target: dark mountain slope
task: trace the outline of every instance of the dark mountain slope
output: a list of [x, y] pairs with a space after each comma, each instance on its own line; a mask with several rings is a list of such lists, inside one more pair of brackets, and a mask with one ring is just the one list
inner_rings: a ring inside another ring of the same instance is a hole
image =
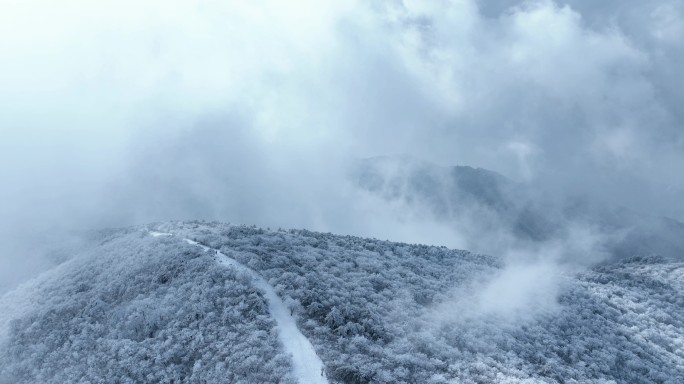
[[[356, 161], [350, 176], [360, 188], [390, 201], [402, 201], [411, 208], [428, 214], [438, 221], [453, 225], [456, 231], [469, 233], [481, 240], [473, 242], [475, 246], [495, 242], [502, 236], [510, 236], [519, 245], [567, 240], [569, 228], [589, 228], [602, 239], [599, 246], [616, 259], [652, 254], [657, 254], [678, 259], [684, 259], [684, 224], [672, 219], [643, 214], [606, 202], [597, 201], [581, 196], [560, 196], [544, 193], [543, 189], [533, 184], [516, 182], [489, 170], [464, 166], [444, 167], [406, 157], [379, 157]], [[487, 249], [486, 245], [478, 248]]]

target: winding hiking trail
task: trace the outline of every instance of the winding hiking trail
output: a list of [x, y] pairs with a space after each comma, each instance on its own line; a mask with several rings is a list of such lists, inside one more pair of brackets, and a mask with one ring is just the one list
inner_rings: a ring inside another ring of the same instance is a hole
[[[292, 357], [294, 374], [300, 384], [328, 384], [324, 371], [324, 365], [309, 340], [298, 329], [295, 321], [286, 305], [278, 296], [273, 287], [260, 275], [255, 271], [219, 251], [189, 239], [183, 239], [186, 243], [200, 247], [205, 251], [214, 251], [216, 259], [220, 265], [234, 268], [251, 276], [256, 287], [262, 290], [267, 301], [270, 313], [276, 321], [278, 332], [278, 336], [285, 349]], [[175, 236], [170, 233], [165, 233], [150, 231], [150, 235], [154, 237], [167, 236]]]

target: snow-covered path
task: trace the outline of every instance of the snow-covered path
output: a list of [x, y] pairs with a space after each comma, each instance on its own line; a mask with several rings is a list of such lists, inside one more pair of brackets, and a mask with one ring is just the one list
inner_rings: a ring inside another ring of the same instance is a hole
[[[268, 303], [270, 313], [276, 321], [278, 329], [278, 335], [286, 350], [292, 357], [295, 377], [302, 384], [309, 384], [328, 383], [324, 373], [324, 365], [310, 342], [298, 329], [294, 318], [290, 315], [290, 311], [276, 293], [274, 288], [261, 276], [255, 271], [219, 251], [189, 239], [182, 239], [188, 243], [200, 247], [205, 251], [213, 251], [218, 262], [222, 265], [234, 268], [251, 276], [256, 287], [262, 290]], [[173, 236], [172, 234], [156, 232], [149, 232], [153, 236]]]

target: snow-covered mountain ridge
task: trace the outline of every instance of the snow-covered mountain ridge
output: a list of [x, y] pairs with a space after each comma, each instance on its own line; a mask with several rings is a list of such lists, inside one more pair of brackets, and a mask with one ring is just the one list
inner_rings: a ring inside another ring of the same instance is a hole
[[[399, 243], [298, 230], [276, 231], [217, 223], [165, 223], [104, 233], [90, 248], [0, 299], [0, 365], [0, 383], [104, 382], [109, 383], [170, 382], [274, 382], [287, 383], [302, 382], [282, 341], [266, 292], [252, 274], [216, 262], [221, 254], [248, 268], [263, 279], [289, 309], [297, 327], [313, 346], [325, 369], [317, 374], [332, 383], [480, 383], [555, 382], [682, 383], [684, 374], [684, 263], [654, 257], [629, 259], [576, 274], [558, 274], [559, 288], [554, 307], [529, 309], [534, 315], [482, 311], [462, 305], [490, 280], [504, 273], [506, 266], [501, 259], [443, 248]], [[173, 236], [150, 236], [151, 230]], [[186, 238], [207, 248], [184, 242]]]

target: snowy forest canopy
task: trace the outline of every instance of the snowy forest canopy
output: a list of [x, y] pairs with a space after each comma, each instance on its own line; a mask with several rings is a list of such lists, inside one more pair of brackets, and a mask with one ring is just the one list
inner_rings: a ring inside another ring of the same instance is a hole
[[558, 295], [546, 302], [542, 292], [530, 292], [533, 303], [504, 312], [481, 305], [480, 291], [505, 274], [506, 267], [499, 258], [440, 248], [302, 231], [270, 231], [251, 227], [199, 222], [157, 225], [153, 230], [175, 234], [167, 237], [151, 237], [148, 228], [133, 228], [95, 235], [92, 245], [50, 273], [1, 299], [5, 309], [1, 324], [0, 375], [6, 383], [109, 381], [113, 382], [293, 382], [288, 355], [284, 354], [262, 294], [248, 277], [228, 268], [218, 268], [210, 252], [183, 242], [185, 237], [220, 251], [262, 275], [289, 307], [303, 333], [310, 339], [324, 363], [327, 379], [334, 383], [477, 383], [550, 382], [678, 383], [682, 381], [684, 307], [683, 264], [655, 257], [634, 258], [574, 275], [557, 274]]

